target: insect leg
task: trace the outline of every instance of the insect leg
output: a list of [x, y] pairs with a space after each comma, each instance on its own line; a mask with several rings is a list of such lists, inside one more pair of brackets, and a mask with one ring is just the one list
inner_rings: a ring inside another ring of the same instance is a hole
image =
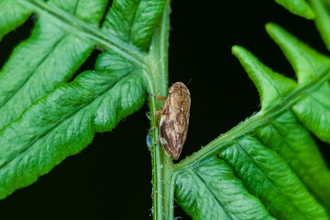
[[148, 94], [151, 96], [152, 96], [157, 99], [162, 100], [167, 100], [167, 97], [160, 96], [154, 95], [150, 93]]
[[155, 120], [155, 126], [149, 129], [148, 134], [151, 134], [152, 131], [158, 127], [158, 120], [157, 116], [160, 115], [161, 115], [161, 111], [156, 111], [154, 116]]
[[160, 137], [158, 137], [156, 143], [155, 141], [154, 146], [159, 144], [160, 140]]
[[154, 116], [155, 122], [155, 126], [158, 127], [158, 117], [156, 116], [161, 115], [161, 109], [160, 111], [156, 111]]

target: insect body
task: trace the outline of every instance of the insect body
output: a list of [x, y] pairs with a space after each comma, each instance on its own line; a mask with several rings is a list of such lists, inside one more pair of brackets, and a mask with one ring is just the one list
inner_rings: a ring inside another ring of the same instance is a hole
[[185, 142], [187, 134], [189, 121], [191, 100], [190, 96], [190, 92], [186, 86], [182, 82], [177, 82], [170, 87], [168, 91], [169, 94], [167, 98], [166, 97], [154, 96], [154, 97], [162, 100], [166, 100], [165, 105], [161, 109], [155, 113], [155, 118], [156, 126], [158, 126], [158, 121], [157, 116], [161, 114], [161, 119], [159, 125], [160, 131], [160, 135], [159, 140], [162, 144], [163, 148], [169, 157], [174, 160], [178, 159], [182, 151], [183, 146]]

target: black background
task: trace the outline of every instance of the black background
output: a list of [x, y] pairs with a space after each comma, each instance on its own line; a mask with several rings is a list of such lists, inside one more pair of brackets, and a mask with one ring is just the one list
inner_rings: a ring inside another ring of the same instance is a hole
[[[190, 124], [187, 140], [180, 159], [184, 158], [207, 144], [221, 134], [227, 131], [260, 109], [259, 96], [256, 89], [231, 51], [232, 45], [241, 45], [248, 49], [263, 62], [274, 70], [289, 77], [295, 78], [293, 70], [276, 45], [265, 32], [264, 25], [268, 22], [277, 23], [311, 46], [324, 53], [329, 55], [312, 21], [293, 15], [273, 1], [258, 0], [204, 1], [185, 1], [173, 0], [172, 5], [169, 62], [169, 77], [172, 82], [181, 81], [185, 83], [192, 80], [188, 86], [191, 92], [192, 102]], [[96, 134], [93, 142], [79, 154], [68, 158], [32, 185], [16, 191], [9, 197], [0, 201], [1, 219], [151, 219], [151, 159], [145, 141], [149, 124], [147, 117], [148, 107], [146, 103], [143, 108], [118, 124], [112, 132]], [[24, 25], [5, 37], [0, 44], [0, 67], [7, 60], [14, 46], [24, 39], [28, 37], [36, 17], [29, 19]], [[92, 55], [80, 69], [79, 73], [93, 68], [99, 52], [95, 50]], [[192, 219], [184, 213], [181, 208], [176, 206], [174, 215], [187, 219]], [[326, 158], [330, 159], [329, 146], [321, 143], [320, 147]]]

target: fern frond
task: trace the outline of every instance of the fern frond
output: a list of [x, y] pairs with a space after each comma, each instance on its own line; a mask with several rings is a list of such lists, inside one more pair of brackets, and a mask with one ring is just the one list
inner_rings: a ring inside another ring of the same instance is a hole
[[[140, 51], [150, 47], [154, 28], [158, 25], [165, 1], [142, 1], [138, 4], [131, 5], [135, 15], [132, 21], [122, 26], [117, 26], [109, 32], [109, 20], [119, 20], [124, 17], [129, 20], [131, 13], [127, 13], [126, 8], [119, 10], [117, 6], [123, 4], [130, 4], [130, 1], [114, 1], [114, 7], [107, 14], [102, 30], [98, 28], [107, 4], [107, 0], [85, 1], [86, 0], [60, 1], [16, 0], [17, 7], [24, 9], [28, 8], [26, 14], [14, 8], [12, 14], [17, 26], [21, 24], [31, 11], [38, 13], [38, 18], [30, 38], [20, 44], [16, 49], [0, 73], [0, 111], [0, 141], [1, 145], [0, 166], [0, 198], [4, 198], [15, 190], [33, 183], [40, 176], [48, 172], [68, 156], [78, 153], [92, 141], [95, 132], [103, 132], [111, 130], [124, 118], [141, 108], [145, 101], [148, 88], [147, 79], [151, 75], [150, 71], [146, 66], [146, 53]], [[101, 54], [96, 64], [96, 70], [83, 72], [72, 83], [66, 83], [88, 57], [92, 51], [95, 45], [105, 46], [106, 52]], [[11, 2], [6, 0], [6, 6], [11, 7]], [[141, 48], [134, 47], [139, 41]], [[128, 34], [128, 38], [123, 37], [123, 33]], [[8, 21], [7, 27], [13, 24]]]
[[[214, 161], [224, 161], [232, 167], [236, 176], [241, 179], [248, 192], [257, 197], [267, 209], [270, 215], [278, 219], [328, 219], [330, 211], [329, 194], [330, 171], [320, 153], [311, 133], [329, 144], [330, 114], [329, 110], [330, 84], [330, 58], [317, 52], [275, 24], [268, 24], [265, 29], [280, 47], [297, 74], [298, 82], [277, 73], [264, 65], [254, 56], [244, 48], [237, 46], [232, 47], [233, 53], [238, 59], [256, 86], [260, 94], [261, 102], [261, 111], [223, 135], [177, 166], [178, 176], [176, 182], [177, 187], [191, 189], [190, 194], [194, 195], [200, 187], [192, 187], [199, 178], [206, 188], [211, 184], [219, 184], [224, 178], [215, 177], [208, 179], [195, 174], [188, 180], [183, 180], [184, 170], [199, 169], [199, 162], [213, 167], [214, 162], [210, 162], [215, 154], [219, 158]], [[198, 214], [206, 212], [213, 205], [227, 201], [223, 199], [216, 203], [204, 202], [212, 197], [216, 197], [217, 192], [215, 190], [210, 197], [193, 197], [193, 203], [183, 203], [183, 197], [176, 193], [176, 198], [183, 208], [195, 218], [199, 219]], [[224, 208], [228, 216], [236, 212]], [[204, 203], [206, 206], [194, 206], [194, 203]], [[193, 207], [199, 210], [192, 213]]]

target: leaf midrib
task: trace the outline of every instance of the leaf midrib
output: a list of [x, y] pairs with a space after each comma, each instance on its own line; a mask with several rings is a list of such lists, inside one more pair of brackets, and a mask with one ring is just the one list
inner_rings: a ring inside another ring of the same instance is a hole
[[[244, 148], [238, 141], [235, 141], [235, 145], [239, 147], [256, 167], [260, 170], [266, 180], [268, 180], [271, 184], [282, 196], [290, 205], [291, 203], [291, 207], [295, 207], [294, 208], [297, 212], [301, 214], [301, 216], [304, 216], [305, 213], [302, 213], [291, 200], [288, 200], [287, 196], [283, 193], [280, 189], [269, 177], [263, 169], [259, 166], [255, 160]], [[260, 143], [262, 142], [258, 139], [258, 140]]]
[[139, 51], [139, 50], [136, 46], [124, 42], [109, 33], [105, 33], [98, 28], [93, 26], [86, 22], [81, 20], [59, 8], [50, 6], [46, 3], [34, 0], [18, 0], [22, 3], [26, 5], [31, 6], [40, 12], [48, 14], [59, 21], [63, 24], [69, 26], [74, 29], [83, 34], [88, 38], [95, 40], [98, 44], [103, 46], [108, 50], [112, 50], [118, 53], [127, 59], [134, 62], [138, 64], [148, 70], [145, 60], [145, 55]]
[[55, 48], [64, 38], [68, 36], [68, 34], [66, 33], [55, 42], [52, 47], [48, 52], [40, 61], [36, 66], [36, 67], [31, 73], [24, 81], [16, 90], [11, 96], [6, 99], [6, 100], [0, 108], [1, 109], [16, 95], [18, 91], [22, 89], [24, 86], [31, 78], [37, 70], [52, 53], [53, 52], [53, 48]]
[[73, 11], [73, 15], [76, 15], [77, 11], [78, 8], [81, 1], [82, 0], [78, 0]]
[[204, 184], [206, 188], [213, 197], [216, 200], [220, 207], [222, 207], [222, 208], [226, 214], [230, 219], [233, 219], [229, 213], [230, 213], [226, 208], [216, 196], [212, 189], [209, 186], [203, 178], [199, 175], [197, 170], [194, 169], [194, 167], [190, 167], [190, 169], [189, 169], [192, 174]]
[[[125, 75], [119, 78], [118, 78], [116, 83], [112, 84], [106, 89], [105, 89], [103, 93], [99, 94], [95, 94], [94, 92], [94, 99], [89, 102], [88, 102], [81, 106], [82, 107], [78, 109], [67, 117], [62, 120], [58, 121], [59, 122], [53, 125], [55, 126], [52, 127], [37, 138], [29, 145], [23, 149], [18, 153], [12, 156], [10, 159], [0, 166], [0, 170], [4, 168], [9, 164], [18, 156], [22, 154], [28, 150], [29, 148], [33, 147], [34, 144], [42, 138], [47, 137], [48, 133], [49, 134], [55, 129], [66, 121], [69, 120], [86, 107], [87, 107], [95, 101], [100, 98], [108, 92], [114, 87], [121, 81], [132, 75], [132, 72], [130, 72]], [[13, 122], [7, 125], [3, 128], [1, 130], [5, 129], [6, 127], [13, 123]], [[14, 122], [19, 120], [22, 116], [24, 113], [17, 119]], [[75, 81], [73, 81], [72, 84], [75, 84]]]
[[[142, 0], [139, 0], [139, 4], [138, 2], [136, 9], [134, 13], [134, 17], [131, 22], [131, 28], [133, 25], [134, 21], [135, 21], [138, 9], [140, 7], [141, 1]], [[128, 36], [128, 40], [131, 41], [132, 37], [132, 27], [129, 31]]]
[[304, 83], [300, 84], [286, 96], [284, 97], [282, 102], [266, 110], [262, 110], [255, 115], [241, 123], [236, 126], [224, 134], [212, 141], [208, 145], [201, 149], [190, 157], [179, 163], [174, 165], [174, 170], [178, 170], [186, 167], [197, 162], [203, 158], [207, 157], [214, 154], [222, 148], [225, 147], [224, 142], [232, 142], [235, 138], [240, 136], [246, 134], [257, 127], [261, 126], [267, 123], [274, 118], [278, 116], [289, 109], [295, 104], [300, 101], [309, 96], [310, 93], [319, 88], [321, 84], [325, 83], [326, 81], [330, 79], [330, 64], [322, 68], [319, 72], [323, 72], [316, 79], [308, 84]]
[[330, 108], [324, 104], [325, 103], [319, 102], [321, 101], [312, 95], [309, 96], [318, 104], [329, 111], [330, 111]]

